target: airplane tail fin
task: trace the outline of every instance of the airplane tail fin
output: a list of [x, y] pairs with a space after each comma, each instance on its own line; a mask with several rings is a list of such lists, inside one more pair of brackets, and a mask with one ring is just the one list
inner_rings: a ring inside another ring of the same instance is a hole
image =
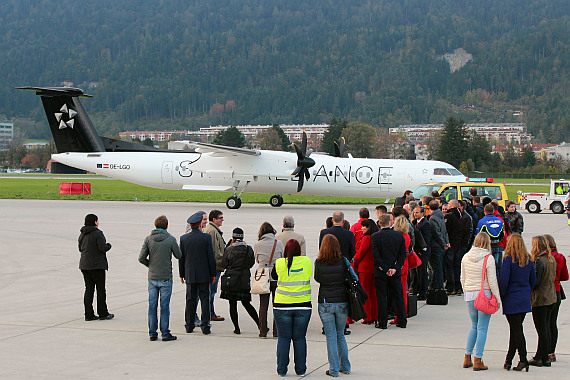
[[82, 89], [66, 87], [18, 87], [18, 89], [35, 91], [40, 96], [58, 153], [73, 152], [94, 152], [117, 151], [155, 151], [160, 150], [153, 147], [122, 141], [100, 136], [96, 130], [81, 103], [78, 97], [91, 98], [91, 95], [84, 94]]

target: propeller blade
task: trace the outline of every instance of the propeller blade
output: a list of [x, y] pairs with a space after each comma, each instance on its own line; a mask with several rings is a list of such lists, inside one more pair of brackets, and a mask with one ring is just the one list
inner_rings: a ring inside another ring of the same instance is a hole
[[339, 145], [335, 140], [334, 142], [334, 152], [335, 150], [334, 156], [337, 157], [342, 157], [341, 154], [340, 150]]
[[306, 154], [307, 144], [307, 136], [305, 131], [303, 131], [302, 144], [302, 152], [304, 156]]
[[344, 137], [341, 137], [340, 139], [340, 143], [339, 147], [340, 157], [342, 157], [344, 156], [344, 152], [346, 147], [346, 142]]
[[299, 178], [297, 190], [297, 193], [300, 193], [303, 187], [304, 181], [304, 176], [302, 175], [300, 175]]
[[294, 147], [298, 157], [298, 160], [302, 160], [304, 156], [304, 155], [300, 148], [295, 144], [294, 143]]
[[293, 173], [291, 173], [291, 176], [297, 176], [300, 172], [302, 169], [302, 167], [301, 166], [297, 166]]
[[310, 175], [309, 170], [305, 169], [304, 171], [305, 177], [308, 181], [310, 179]]

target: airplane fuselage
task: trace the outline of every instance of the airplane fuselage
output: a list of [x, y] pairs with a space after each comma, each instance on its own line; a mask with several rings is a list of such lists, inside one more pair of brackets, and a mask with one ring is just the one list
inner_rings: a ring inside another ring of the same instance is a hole
[[[98, 174], [150, 187], [167, 189], [221, 191], [234, 191], [236, 185], [241, 190], [248, 183], [247, 192], [282, 194], [296, 194], [298, 178], [290, 176], [297, 165], [297, 156], [293, 153], [263, 150], [256, 156], [209, 153], [171, 152], [115, 152], [69, 153], [53, 154], [53, 159], [64, 164]], [[352, 158], [342, 158], [319, 154], [314, 154], [310, 157], [316, 162], [310, 170], [310, 178], [306, 181], [300, 194], [379, 198], [393, 198], [421, 183], [443, 181], [465, 181], [465, 177], [449, 164], [437, 161]]]

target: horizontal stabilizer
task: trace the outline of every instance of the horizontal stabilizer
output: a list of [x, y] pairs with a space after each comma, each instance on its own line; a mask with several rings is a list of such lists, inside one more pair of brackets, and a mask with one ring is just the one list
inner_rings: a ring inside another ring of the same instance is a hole
[[77, 88], [65, 87], [17, 87], [16, 89], [28, 90], [35, 91], [37, 95], [42, 96], [57, 96], [80, 97], [91, 98], [91, 95], [84, 94], [82, 90]]

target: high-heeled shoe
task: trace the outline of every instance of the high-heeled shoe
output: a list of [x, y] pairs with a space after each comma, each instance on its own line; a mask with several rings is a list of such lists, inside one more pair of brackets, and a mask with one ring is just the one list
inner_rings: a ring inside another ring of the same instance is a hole
[[503, 367], [505, 370], [510, 371], [512, 364], [512, 362], [507, 360], [506, 360]]
[[513, 367], [513, 371], [521, 371], [524, 369], [525, 369], [527, 373], [529, 370], [529, 363], [528, 361], [526, 362], [519, 361], [518, 365], [515, 367]]
[[528, 363], [528, 364], [533, 366], [542, 367], [543, 365], [543, 364], [542, 360], [537, 360], [533, 358], [534, 359], [531, 359]]

